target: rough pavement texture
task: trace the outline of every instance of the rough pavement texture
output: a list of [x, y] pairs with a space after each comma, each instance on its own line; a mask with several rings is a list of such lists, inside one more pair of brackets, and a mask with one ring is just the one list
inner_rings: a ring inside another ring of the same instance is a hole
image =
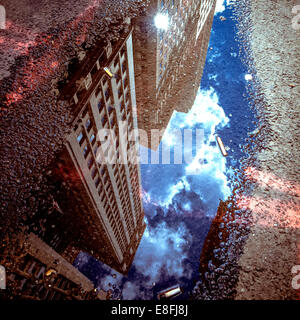
[[208, 235], [206, 251], [202, 253], [200, 260], [200, 278], [193, 292], [193, 298], [198, 299], [298, 299], [300, 295], [292, 286], [292, 278], [296, 275], [291, 272], [293, 265], [300, 265], [300, 176], [299, 172], [300, 154], [299, 144], [300, 136], [299, 107], [300, 100], [299, 65], [300, 40], [298, 40], [300, 31], [292, 29], [292, 9], [297, 1], [276, 1], [240, 0], [233, 3], [234, 9], [233, 17], [238, 23], [237, 39], [241, 46], [240, 55], [253, 79], [247, 86], [249, 95], [248, 99], [256, 118], [255, 124], [257, 129], [250, 133], [244, 147], [245, 157], [242, 161], [242, 173], [237, 172], [236, 188], [222, 212], [222, 218], [214, 222]]
[[[252, 210], [253, 219], [250, 234], [244, 248], [244, 252], [239, 261], [240, 271], [236, 299], [297, 299], [297, 292], [292, 287], [292, 266], [300, 264], [300, 198], [300, 176], [299, 172], [300, 154], [300, 124], [299, 120], [300, 86], [299, 78], [300, 70], [299, 58], [300, 46], [299, 36], [300, 32], [292, 28], [292, 8], [300, 2], [283, 0], [264, 1], [252, 0], [251, 5], [251, 13], [244, 21], [250, 28], [251, 34], [248, 42], [256, 72], [256, 77], [260, 84], [260, 90], [264, 102], [256, 105], [256, 110], [260, 119], [260, 127], [252, 134], [256, 161], [249, 161], [251, 168], [246, 169], [246, 174], [253, 183], [249, 195], [240, 199], [240, 204]], [[258, 146], [263, 141], [262, 146]]]
[[60, 151], [72, 120], [72, 114], [65, 103], [57, 100], [59, 84], [62, 80], [66, 80], [72, 72], [71, 65], [78, 63], [78, 53], [94, 46], [96, 42], [103, 40], [117, 40], [119, 36], [128, 26], [126, 18], [132, 18], [141, 13], [148, 1], [136, 0], [84, 0], [79, 2], [74, 0], [65, 2], [44, 0], [38, 3], [27, 0], [17, 1], [2, 1], [1, 5], [5, 6], [7, 15], [6, 30], [0, 30], [0, 53], [1, 57], [0, 74], [0, 138], [1, 142], [0, 159], [0, 172], [0, 238], [7, 231], [13, 233], [16, 226], [28, 223], [29, 218], [36, 224], [33, 230], [42, 228], [37, 213], [45, 212], [44, 219], [53, 202], [47, 183], [45, 174], [49, 165], [54, 161], [56, 154]]
[[221, 201], [216, 216], [213, 221], [202, 250], [200, 260], [200, 278], [195, 287], [192, 294], [192, 299], [207, 300], [233, 299], [236, 293], [236, 287], [239, 273], [238, 258], [241, 254], [249, 232], [249, 213], [245, 210], [241, 210], [237, 207], [233, 196], [225, 202]]
[[[137, 9], [145, 5], [148, 1], [136, 0], [124, 0], [120, 1], [114, 0], [110, 1], [104, 0], [83, 0], [79, 1], [75, 0], [64, 1], [56, 0], [41, 0], [37, 1], [23, 0], [14, 1], [8, 0], [4, 0], [0, 3], [5, 7], [6, 13], [6, 29], [0, 31], [0, 50], [1, 54], [0, 67], [0, 80], [10, 75], [11, 71], [11, 66], [14, 70], [15, 59], [23, 55], [29, 55], [31, 48], [35, 48], [43, 43], [49, 45], [47, 39], [54, 40], [52, 37], [59, 34], [61, 40], [66, 41], [71, 40], [75, 40], [72, 46], [78, 49], [81, 43], [86, 40], [91, 43], [97, 38], [107, 37], [109, 31], [109, 37], [116, 35], [126, 17], [132, 17], [137, 13]], [[53, 45], [48, 47], [50, 50], [57, 45], [48, 41]], [[64, 44], [60, 42], [60, 47]], [[38, 51], [34, 54], [38, 55]]]

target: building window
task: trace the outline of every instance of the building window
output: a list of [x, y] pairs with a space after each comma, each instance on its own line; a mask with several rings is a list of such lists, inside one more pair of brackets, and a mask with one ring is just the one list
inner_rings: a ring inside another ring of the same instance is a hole
[[93, 158], [91, 157], [88, 162], [88, 167], [90, 170], [92, 166], [94, 162], [93, 163]]
[[98, 187], [100, 183], [100, 179], [99, 176], [98, 176], [95, 182], [96, 189]]
[[89, 152], [89, 150], [88, 146], [85, 146], [84, 150], [83, 148], [83, 154], [85, 158], [86, 158]]
[[110, 89], [111, 88], [107, 88], [105, 91], [105, 96], [106, 100], [108, 100], [111, 94]]
[[116, 121], [115, 117], [113, 117], [110, 122], [111, 127], [113, 127], [115, 125]]
[[98, 103], [98, 108], [100, 114], [103, 109], [104, 105], [102, 98], [102, 96]]
[[92, 137], [91, 135], [90, 140], [91, 144], [95, 144], [94, 143], [96, 139], [94, 134], [92, 134]]
[[115, 72], [115, 78], [117, 83], [121, 78], [121, 74], [120, 69], [116, 74]]
[[126, 71], [126, 59], [122, 64], [121, 67], [123, 75]]
[[94, 149], [94, 155], [96, 156], [99, 148], [98, 144]]
[[126, 76], [123, 80], [123, 83], [124, 91], [125, 89], [128, 85], [128, 79]]
[[101, 201], [102, 202], [104, 202], [105, 198], [105, 193], [103, 192], [100, 193]]
[[86, 122], [85, 126], [87, 131], [91, 131], [90, 130], [92, 126], [92, 124], [89, 118]]
[[93, 179], [94, 179], [97, 173], [97, 169], [94, 165], [94, 167], [91, 174]]
[[81, 133], [77, 136], [77, 140], [80, 145], [81, 145], [84, 139], [83, 132], [79, 132]]
[[102, 125], [103, 127], [106, 123], [106, 118], [104, 115], [101, 120]]
[[108, 108], [108, 112], [110, 115], [113, 110], [112, 106], [109, 106]]

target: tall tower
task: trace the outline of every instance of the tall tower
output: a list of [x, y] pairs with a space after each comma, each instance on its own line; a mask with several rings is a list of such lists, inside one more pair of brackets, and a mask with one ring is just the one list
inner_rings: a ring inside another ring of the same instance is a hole
[[65, 199], [60, 202], [61, 209], [71, 218], [73, 231], [78, 237], [82, 249], [87, 251], [97, 258], [123, 274], [127, 273], [132, 262], [145, 228], [143, 207], [140, 195], [141, 180], [138, 159], [137, 131], [137, 125], [132, 35], [132, 29], [120, 41], [113, 43], [99, 44], [94, 51], [81, 56], [82, 60], [77, 71], [61, 93], [61, 99], [67, 100], [74, 112], [75, 117], [72, 130], [68, 136], [64, 151], [59, 160], [58, 164], [60, 173], [67, 185]]
[[135, 21], [134, 42], [135, 66], [137, 90], [138, 121], [139, 127], [147, 132], [148, 139], [151, 135], [151, 130], [156, 129], [160, 130], [160, 136], [150, 141], [141, 140], [141, 144], [156, 150], [160, 142], [163, 133], [166, 128], [174, 110], [181, 112], [188, 112], [193, 105], [200, 83], [205, 62], [208, 45], [214, 13], [216, 0], [152, 0], [145, 16], [138, 17]]

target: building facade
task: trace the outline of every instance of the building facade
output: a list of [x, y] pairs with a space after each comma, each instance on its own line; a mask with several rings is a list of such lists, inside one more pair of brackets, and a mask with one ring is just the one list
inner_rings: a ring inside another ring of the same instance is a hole
[[137, 126], [132, 37], [132, 30], [126, 36], [116, 43], [99, 44], [96, 50], [83, 58], [79, 69], [62, 92], [61, 98], [68, 100], [75, 114], [72, 132], [68, 135], [65, 149], [58, 162], [60, 172], [69, 187], [67, 201], [62, 204], [62, 210], [69, 213], [74, 221], [74, 225], [82, 242], [81, 247], [103, 262], [120, 272], [126, 274], [132, 262], [145, 228], [143, 207], [140, 195], [141, 181], [138, 159]]
[[[152, 0], [145, 17], [141, 16], [135, 20], [134, 43], [135, 65], [137, 93], [138, 117], [139, 128], [147, 131], [148, 141], [141, 140], [141, 144], [152, 149], [156, 150], [174, 110], [181, 112], [186, 112], [190, 110], [194, 102], [200, 83], [206, 57], [216, 1], [212, 0]], [[168, 25], [160, 27], [155, 25], [155, 18], [162, 16], [168, 19]], [[160, 131], [159, 137], [151, 137], [151, 144], [149, 138], [153, 129]]]
[[101, 290], [94, 289], [94, 284], [81, 273], [71, 264], [38, 237], [32, 233], [28, 234], [22, 233], [16, 236], [12, 242], [11, 239], [9, 245], [5, 247], [5, 251], [0, 260], [1, 265], [5, 268], [6, 278], [6, 289], [0, 292], [0, 296], [5, 299], [12, 297], [16, 299], [29, 300], [84, 300], [88, 299], [97, 300], [105, 300], [109, 298], [109, 294]]

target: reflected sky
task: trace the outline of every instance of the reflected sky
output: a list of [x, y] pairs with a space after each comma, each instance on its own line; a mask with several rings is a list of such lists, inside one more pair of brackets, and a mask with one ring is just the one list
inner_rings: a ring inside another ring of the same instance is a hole
[[[231, 18], [232, 13], [226, 1], [218, 1], [207, 57], [201, 84], [194, 105], [188, 113], [174, 112], [161, 142], [160, 151], [163, 143], [170, 146], [172, 159], [172, 148], [176, 143], [175, 130], [189, 129], [193, 131], [200, 128], [204, 133], [204, 141], [199, 147], [192, 144], [194, 158], [192, 162], [187, 164], [141, 164], [141, 170], [143, 191], [142, 192], [147, 228], [138, 249], [132, 266], [126, 278], [86, 254], [81, 253], [75, 262], [76, 266], [102, 289], [113, 290], [113, 298], [121, 297], [125, 299], [153, 299], [159, 291], [175, 284], [181, 285], [186, 292], [179, 298], [187, 298], [189, 290], [193, 288], [193, 281], [197, 276], [202, 246], [220, 201], [226, 199], [231, 193], [230, 179], [234, 168], [239, 167], [239, 159], [243, 156], [240, 148], [252, 127], [251, 121], [254, 120], [245, 98], [247, 81], [252, 81], [247, 71], [238, 57], [239, 48], [235, 39], [235, 26]], [[228, 158], [223, 157], [216, 142], [216, 133], [221, 137], [228, 151]], [[141, 156], [150, 157], [150, 151], [141, 147]], [[220, 15], [227, 19], [220, 19]]]

